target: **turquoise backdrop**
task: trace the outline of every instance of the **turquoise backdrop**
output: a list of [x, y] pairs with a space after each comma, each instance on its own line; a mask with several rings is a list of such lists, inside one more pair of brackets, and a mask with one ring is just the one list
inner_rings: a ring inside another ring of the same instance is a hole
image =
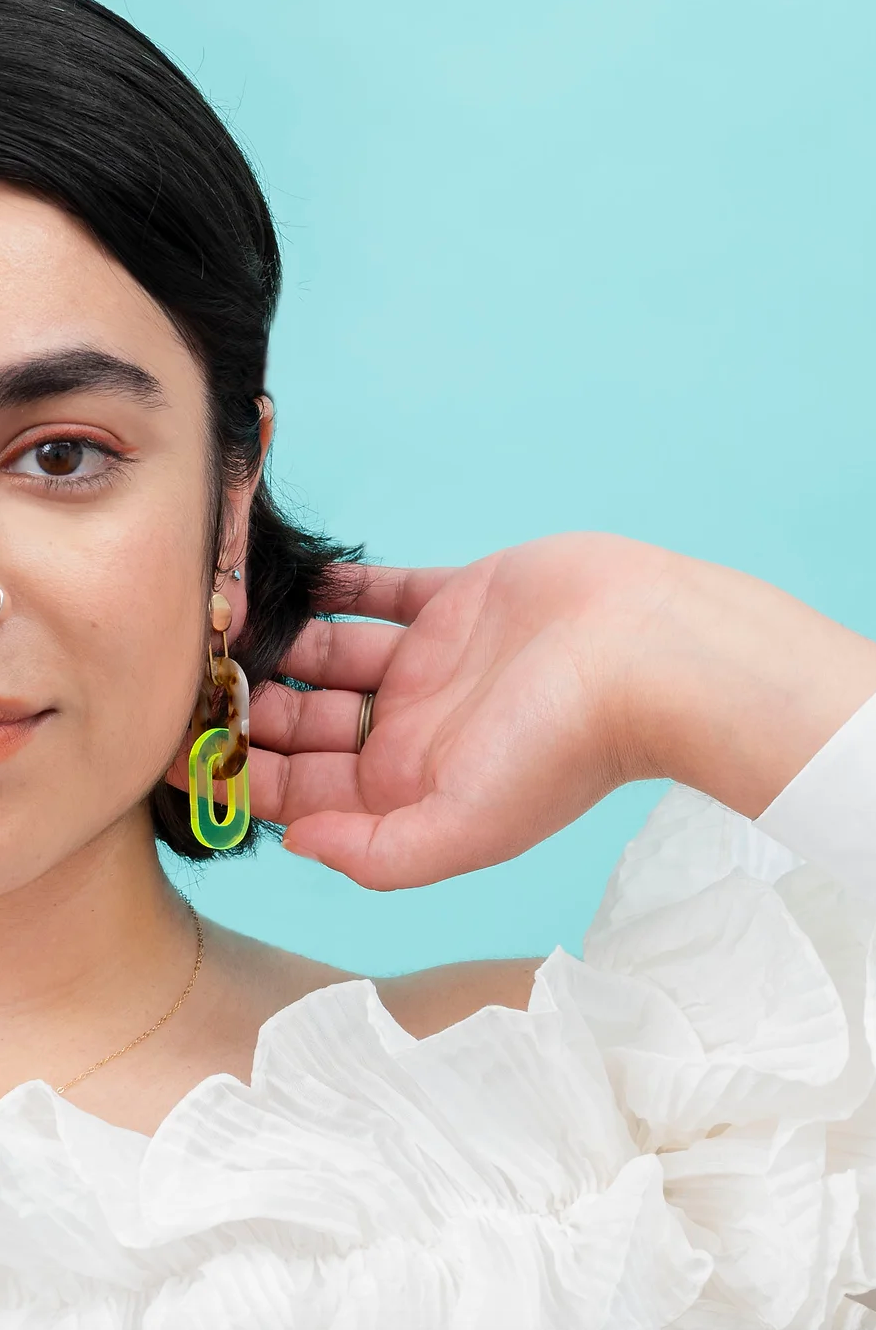
[[[875, 309], [873, 127], [876, 122], [876, 9], [871, 0], [528, 0], [315, 0], [118, 0], [116, 7], [188, 68], [260, 166], [284, 237], [288, 275], [269, 372], [280, 415], [274, 469], [305, 520], [393, 565], [458, 564], [541, 534], [588, 528], [620, 532], [761, 575], [858, 630], [876, 636], [873, 584], [873, 361]], [[473, 956], [545, 955], [557, 942], [576, 954], [611, 867], [665, 787], [648, 782], [620, 790], [571, 827], [511, 863], [418, 890], [379, 895], [271, 845], [254, 862], [213, 865], [201, 878], [176, 867], [174, 877], [205, 913], [230, 926], [361, 973], [386, 974]]]

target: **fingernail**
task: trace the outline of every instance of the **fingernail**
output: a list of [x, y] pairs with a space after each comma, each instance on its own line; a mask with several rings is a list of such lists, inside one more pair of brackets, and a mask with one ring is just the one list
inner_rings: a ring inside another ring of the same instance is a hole
[[311, 850], [298, 845], [291, 840], [284, 839], [282, 842], [283, 848], [296, 855], [314, 860], [318, 862], [322, 862], [317, 854]]

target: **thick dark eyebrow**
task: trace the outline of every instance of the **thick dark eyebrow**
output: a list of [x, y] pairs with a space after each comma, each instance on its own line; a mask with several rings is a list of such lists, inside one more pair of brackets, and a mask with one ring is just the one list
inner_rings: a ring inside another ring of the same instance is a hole
[[60, 351], [34, 357], [0, 369], [0, 410], [31, 404], [52, 397], [74, 392], [89, 391], [124, 395], [145, 406], [153, 407], [166, 405], [161, 385], [153, 375], [140, 366], [104, 352], [83, 348]]

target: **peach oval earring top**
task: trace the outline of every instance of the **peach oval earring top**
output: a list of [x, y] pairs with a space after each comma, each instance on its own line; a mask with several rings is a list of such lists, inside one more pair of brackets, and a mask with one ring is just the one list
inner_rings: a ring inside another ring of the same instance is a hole
[[214, 630], [218, 632], [225, 632], [231, 625], [233, 615], [230, 603], [222, 593], [214, 593], [211, 600], [211, 620]]

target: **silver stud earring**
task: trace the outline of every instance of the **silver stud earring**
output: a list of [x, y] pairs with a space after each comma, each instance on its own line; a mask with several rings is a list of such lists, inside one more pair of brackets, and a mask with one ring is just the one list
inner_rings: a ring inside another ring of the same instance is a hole
[[235, 568], [232, 572], [232, 579], [239, 582], [241, 579], [241, 574], [239, 568]]

